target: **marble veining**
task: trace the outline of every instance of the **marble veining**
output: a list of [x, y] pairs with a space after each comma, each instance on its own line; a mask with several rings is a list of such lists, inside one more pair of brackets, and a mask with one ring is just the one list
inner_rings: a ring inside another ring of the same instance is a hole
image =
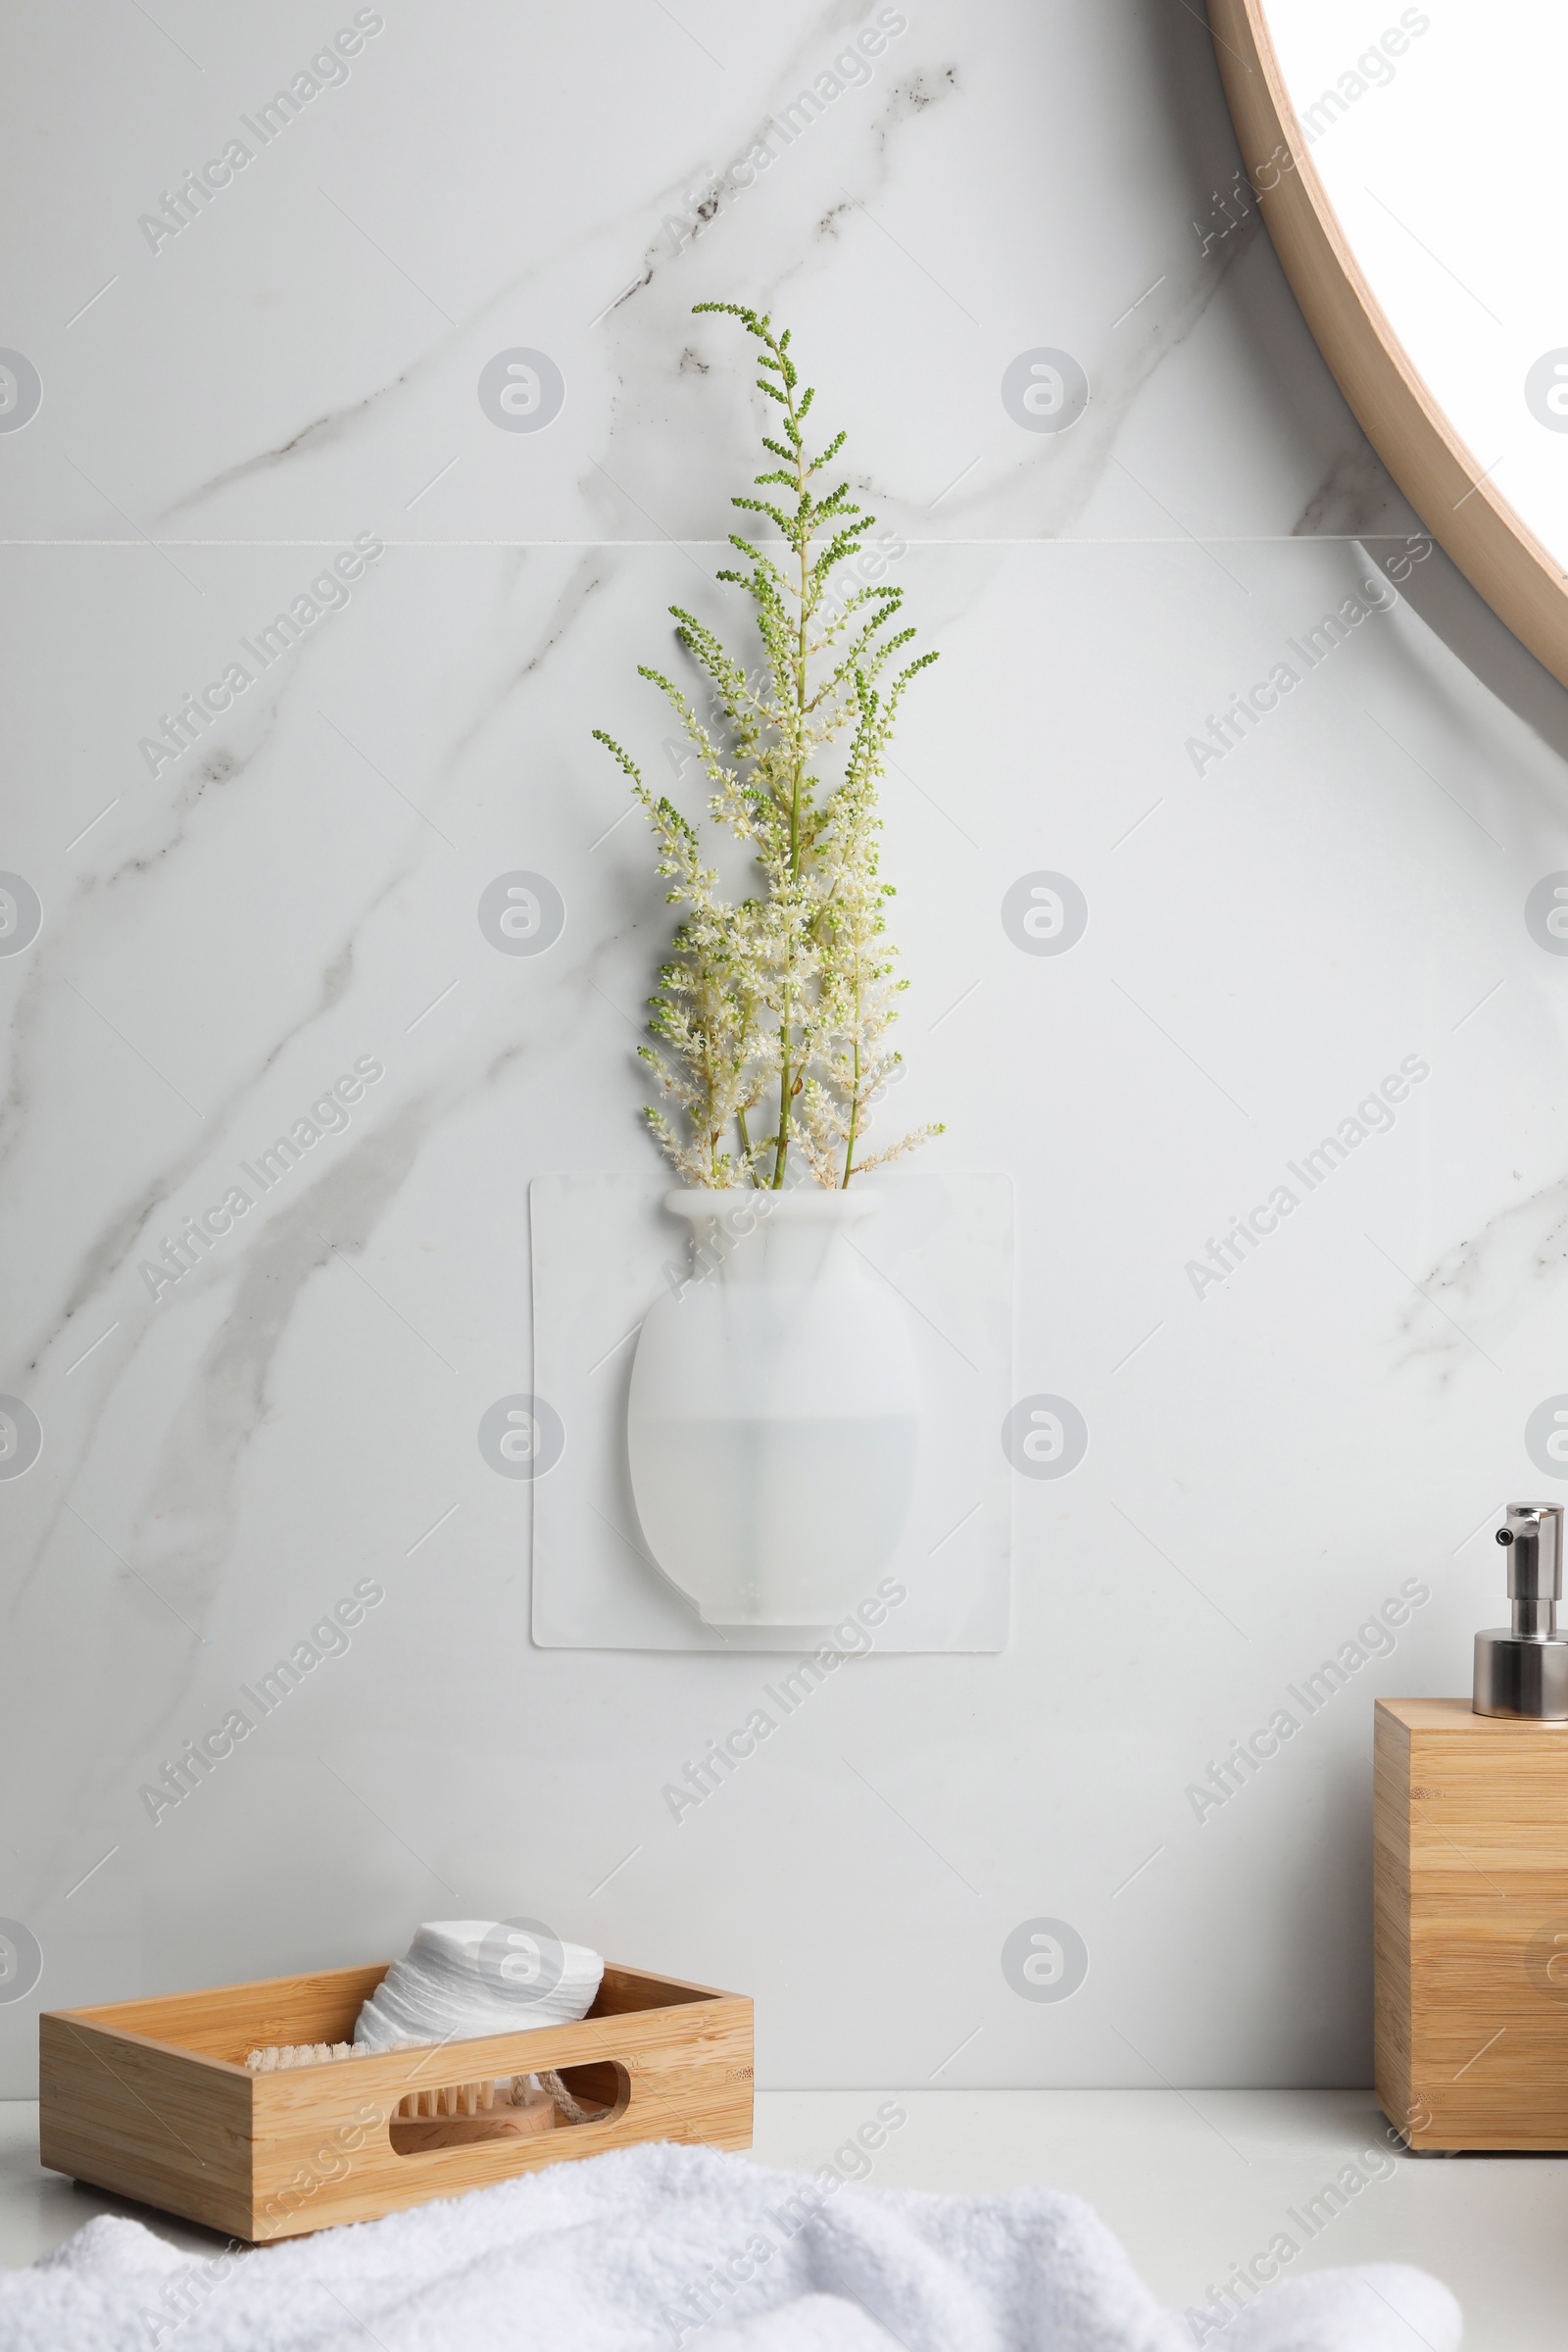
[[[14, 759], [0, 860], [38, 891], [42, 931], [1, 965], [0, 1235], [7, 1305], [0, 1386], [38, 1415], [43, 1452], [1, 1484], [0, 1907], [40, 1938], [42, 1984], [0, 2010], [0, 2067], [26, 2089], [35, 2008], [399, 1949], [426, 1911], [532, 1912], [616, 1955], [758, 1994], [770, 2080], [1346, 2082], [1364, 2066], [1363, 1692], [1303, 1732], [1300, 1762], [1205, 1826], [1183, 1789], [1381, 1600], [1391, 1544], [1432, 1570], [1433, 1600], [1365, 1688], [1460, 1688], [1494, 1578], [1471, 1536], [1492, 1500], [1540, 1483], [1523, 1428], [1567, 1382], [1555, 1350], [1568, 1140], [1559, 1083], [1568, 965], [1525, 927], [1527, 894], [1567, 862], [1564, 710], [1438, 557], [1200, 777], [1183, 747], [1412, 527], [1313, 352], [1255, 220], [1219, 233], [1237, 162], [1203, 26], [1190, 11], [926, 7], [745, 186], [711, 202], [718, 172], [859, 34], [873, 7], [621, 12], [616, 43], [575, 12], [391, 10], [378, 58], [190, 239], [137, 246], [142, 195], [320, 32], [296, 0], [265, 23], [170, 21], [201, 76], [139, 19], [84, 64], [66, 18], [30, 28], [13, 168], [49, 179], [44, 125], [90, 121], [82, 185], [26, 214], [6, 327], [46, 386], [38, 416], [0, 440]], [[476, 1442], [484, 1411], [532, 1380], [526, 1191], [551, 1171], [648, 1176], [638, 1022], [670, 923], [643, 827], [589, 729], [609, 726], [684, 806], [698, 802], [636, 662], [669, 659], [668, 605], [720, 612], [730, 496], [757, 467], [742, 339], [693, 302], [751, 299], [784, 316], [939, 664], [911, 698], [885, 787], [885, 855], [904, 962], [904, 1121], [946, 1120], [930, 1165], [1014, 1180], [1018, 1392], [1070, 1397], [1089, 1433], [1070, 1476], [1017, 1480], [1014, 1627], [998, 1655], [857, 1660], [689, 1819], [660, 1797], [753, 1703], [765, 1659], [534, 1646], [526, 1483], [496, 1477]], [[1196, 1298], [1183, 1266], [1383, 1069], [1419, 1052], [1433, 1072], [1396, 1126], [1220, 1287]], [[149, 723], [361, 530], [386, 544], [374, 578], [157, 777], [136, 750]], [[154, 1820], [139, 1791], [365, 1574], [387, 1597], [329, 1675], [311, 1672], [189, 1801]], [[385, 1074], [170, 1288], [139, 1271], [363, 1055]], [[1084, 1986], [1054, 2009], [1017, 1997], [999, 1957], [1020, 1922], [1067, 1919], [1093, 1955]], [[542, 433], [499, 431], [475, 393], [483, 366], [515, 346], [554, 358], [567, 398]], [[1002, 402], [1004, 370], [1038, 346], [1074, 355], [1092, 394], [1071, 431], [1028, 432]], [[550, 877], [566, 922], [545, 955], [501, 955], [478, 926], [483, 890], [519, 869]], [[1004, 926], [1006, 892], [1041, 870], [1071, 876], [1090, 912], [1070, 953], [1037, 955]], [[1130, 1601], [1119, 1680], [1099, 1665], [1107, 1595]]]

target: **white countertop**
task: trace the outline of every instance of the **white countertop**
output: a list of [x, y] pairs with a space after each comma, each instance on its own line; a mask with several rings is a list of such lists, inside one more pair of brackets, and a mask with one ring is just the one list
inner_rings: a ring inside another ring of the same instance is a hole
[[[946, 2091], [765, 2091], [757, 2097], [757, 2161], [808, 2173], [829, 2162], [885, 2099], [897, 2099], [909, 2118], [876, 2155], [873, 2182], [970, 2193], [1034, 2183], [1075, 2190], [1097, 2206], [1162, 2301], [1186, 2307], [1285, 2230], [1303, 2237], [1292, 2219], [1349, 2161], [1368, 2183], [1302, 2252], [1300, 2268], [1330, 2268], [1373, 2260], [1407, 2260], [1445, 2278], [1465, 2307], [1465, 2352], [1543, 2352], [1563, 2340], [1568, 2280], [1568, 2158], [1477, 2156], [1452, 2159], [1390, 2156], [1383, 2120], [1368, 2091], [1137, 2090]], [[24, 2265], [101, 2211], [135, 2212], [174, 2242], [207, 2252], [219, 2242], [210, 2234], [81, 2187], [37, 2167], [35, 2105], [0, 2102], [0, 2265]]]

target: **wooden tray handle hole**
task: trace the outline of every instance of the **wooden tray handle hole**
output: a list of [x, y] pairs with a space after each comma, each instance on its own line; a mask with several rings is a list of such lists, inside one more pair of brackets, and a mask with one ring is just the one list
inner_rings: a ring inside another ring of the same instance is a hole
[[624, 2113], [630, 2099], [630, 2077], [626, 2066], [612, 2060], [561, 2068], [556, 2076], [578, 2112], [570, 2116], [547, 2088], [521, 2090], [522, 2078], [499, 2080], [443, 2084], [410, 2093], [388, 2121], [389, 2137], [394, 2154], [406, 2156], [492, 2141], [513, 2141], [612, 2122]]

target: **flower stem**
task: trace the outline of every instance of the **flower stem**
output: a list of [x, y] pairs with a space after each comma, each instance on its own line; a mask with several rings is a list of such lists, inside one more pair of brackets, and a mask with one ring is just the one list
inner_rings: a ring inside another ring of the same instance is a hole
[[[790, 828], [790, 869], [792, 886], [799, 883], [801, 858], [800, 819], [805, 759], [810, 527], [807, 514], [808, 470], [792, 385], [784, 378], [797, 470], [797, 492], [801, 503], [797, 514], [796, 549], [800, 574], [798, 642], [793, 665], [796, 707]], [[780, 1120], [772, 1189], [783, 1189], [794, 1093], [799, 1091], [800, 1077], [792, 1078], [790, 1062], [792, 997], [786, 980], [781, 1010]], [[782, 360], [778, 345], [770, 335], [769, 343]]]
[[848, 1131], [843, 1173], [840, 1189], [847, 1189], [852, 1174], [860, 1096], [860, 1048], [858, 1034], [853, 1047], [853, 1071], [854, 1083], [849, 1109]]

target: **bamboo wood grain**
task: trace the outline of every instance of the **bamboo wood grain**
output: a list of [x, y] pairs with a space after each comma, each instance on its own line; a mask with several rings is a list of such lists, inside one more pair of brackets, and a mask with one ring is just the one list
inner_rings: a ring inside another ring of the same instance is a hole
[[1357, 263], [1316, 171], [1280, 68], [1262, 0], [1209, 0], [1209, 17], [1220, 73], [1248, 173], [1277, 254], [1304, 318], [1357, 420], [1425, 526], [1505, 624], [1559, 681], [1568, 685], [1568, 574], [1489, 479], [1415, 368]]
[[[753, 2003], [717, 1989], [610, 1966], [592, 2011], [576, 2024], [253, 2075], [242, 2060], [256, 2044], [348, 2039], [361, 2004], [385, 1973], [385, 1965], [292, 1977], [73, 2012], [46, 2012], [40, 2019], [40, 2157], [44, 2165], [256, 2243], [372, 2217], [536, 2168], [649, 2139], [682, 2139], [740, 2149], [752, 2144]], [[542, 2070], [563, 2071], [577, 2095], [605, 2108], [592, 2122], [398, 2154], [390, 2122], [407, 2093]]]
[[[1568, 2149], [1568, 1726], [1477, 1717], [1466, 1700], [1386, 1699], [1377, 1703], [1374, 1732], [1374, 2025], [1377, 2096], [1386, 2114], [1417, 2149]], [[1562, 1965], [1547, 1977], [1556, 1933], [1563, 1935]]]

